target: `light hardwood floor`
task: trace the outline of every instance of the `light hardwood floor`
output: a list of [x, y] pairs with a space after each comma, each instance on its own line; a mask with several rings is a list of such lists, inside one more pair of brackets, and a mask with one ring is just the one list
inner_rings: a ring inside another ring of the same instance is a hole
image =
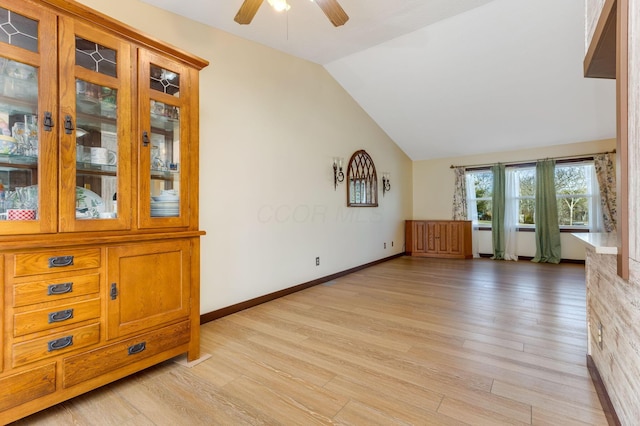
[[585, 365], [586, 343], [584, 266], [568, 264], [554, 265], [486, 260], [444, 260], [401, 257], [338, 279], [226, 317], [202, 326], [202, 352], [213, 356], [192, 369], [167, 362], [17, 422], [21, 425], [301, 425], [324, 424], [382, 425], [487, 425], [512, 424], [559, 425], [608, 424]]

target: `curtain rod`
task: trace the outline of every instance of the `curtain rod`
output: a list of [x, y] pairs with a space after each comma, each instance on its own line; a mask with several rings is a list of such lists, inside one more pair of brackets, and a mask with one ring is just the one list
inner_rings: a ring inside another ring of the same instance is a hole
[[[543, 159], [562, 160], [592, 160], [595, 155], [603, 154], [616, 153], [615, 149], [611, 151], [589, 154], [582, 154], [573, 156], [553, 157], [547, 157]], [[490, 167], [496, 164], [501, 164], [499, 163], [488, 163], [486, 164], [465, 165], [459, 166], [451, 165], [450, 168], [463, 167], [466, 169], [473, 168], [481, 168]], [[535, 164], [535, 162], [542, 160], [540, 159], [534, 160], [500, 163], [506, 166], [514, 166], [528, 164]]]

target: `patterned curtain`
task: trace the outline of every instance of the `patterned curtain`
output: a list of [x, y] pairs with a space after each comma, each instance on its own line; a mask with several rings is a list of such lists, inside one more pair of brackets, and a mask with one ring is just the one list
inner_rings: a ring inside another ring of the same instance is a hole
[[465, 177], [465, 167], [454, 167], [455, 180], [455, 184], [453, 198], [453, 205], [452, 214], [453, 220], [467, 220], [466, 182]]
[[604, 232], [616, 232], [616, 184], [614, 163], [613, 154], [609, 153], [604, 154], [598, 154], [594, 156], [594, 162], [597, 179], [600, 190], [600, 199]]

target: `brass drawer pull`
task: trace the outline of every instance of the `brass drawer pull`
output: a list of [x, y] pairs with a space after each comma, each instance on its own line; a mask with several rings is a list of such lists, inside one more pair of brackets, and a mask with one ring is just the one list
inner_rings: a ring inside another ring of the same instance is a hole
[[55, 350], [58, 350], [63, 349], [72, 345], [73, 343], [73, 336], [67, 336], [62, 338], [54, 340], [48, 342], [48, 351], [51, 352]]
[[59, 295], [69, 293], [73, 291], [73, 283], [71, 282], [66, 282], [68, 283], [53, 284], [48, 286], [48, 289], [47, 294], [50, 295]]
[[49, 260], [49, 268], [60, 267], [64, 267], [73, 265], [74, 259], [74, 255], [69, 255], [71, 256], [60, 256], [50, 257]]
[[140, 342], [142, 343], [135, 344], [129, 347], [128, 350], [128, 355], [134, 355], [143, 352], [146, 348], [146, 342]]
[[50, 324], [53, 323], [65, 321], [73, 318], [73, 314], [74, 310], [72, 309], [66, 309], [68, 310], [64, 310], [50, 313], [48, 315], [49, 320], [48, 321]]

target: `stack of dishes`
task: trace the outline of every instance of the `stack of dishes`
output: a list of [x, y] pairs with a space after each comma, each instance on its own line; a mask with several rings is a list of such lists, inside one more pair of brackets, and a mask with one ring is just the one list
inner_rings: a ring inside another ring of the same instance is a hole
[[152, 196], [151, 209], [151, 217], [174, 217], [179, 216], [179, 197], [175, 191], [169, 190], [160, 192], [162, 193], [157, 196]]

